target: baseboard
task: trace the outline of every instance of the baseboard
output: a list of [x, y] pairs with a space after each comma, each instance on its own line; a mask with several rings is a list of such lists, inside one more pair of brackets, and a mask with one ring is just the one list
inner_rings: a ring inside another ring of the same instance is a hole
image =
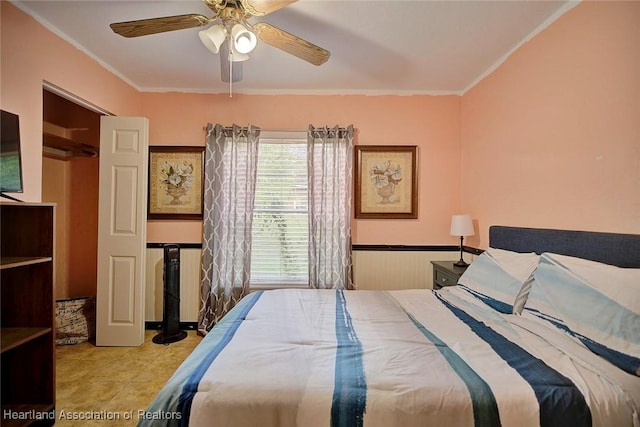
[[[162, 321], [145, 321], [145, 330], [158, 330], [162, 329], [163, 323]], [[181, 330], [197, 330], [197, 322], [180, 322], [179, 326]]]

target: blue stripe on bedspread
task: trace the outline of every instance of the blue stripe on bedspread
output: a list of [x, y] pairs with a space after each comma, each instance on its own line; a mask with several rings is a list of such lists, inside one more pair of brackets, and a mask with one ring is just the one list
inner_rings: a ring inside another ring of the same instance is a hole
[[196, 368], [192, 371], [183, 388], [178, 403], [178, 410], [182, 415], [180, 426], [188, 426], [193, 399], [198, 389], [199, 383], [205, 373], [216, 358], [231, 340], [250, 311], [263, 293], [263, 291], [257, 291], [245, 297], [249, 300], [242, 306], [240, 311], [227, 327], [224, 334], [210, 351], [201, 360]]
[[363, 362], [363, 350], [362, 345], [354, 330], [351, 317], [347, 309], [343, 291], [336, 290], [336, 319], [335, 324], [337, 344], [335, 368], [335, 382], [331, 412], [331, 427], [362, 427], [366, 403], [367, 388]]
[[590, 410], [582, 394], [572, 381], [547, 365], [541, 360], [534, 357], [519, 346], [498, 333], [480, 321], [475, 319], [465, 312], [451, 304], [439, 295], [436, 295], [450, 311], [471, 328], [471, 330], [491, 346], [494, 351], [514, 369], [530, 384], [539, 403], [540, 423], [541, 427], [554, 426], [591, 426], [592, 422]]
[[463, 289], [482, 301], [489, 306], [494, 309], [502, 313], [512, 313], [513, 309], [513, 305], [505, 303], [501, 301], [491, 297], [476, 290], [472, 289], [459, 282], [458, 287]]
[[501, 425], [500, 420], [499, 413], [495, 397], [488, 384], [456, 353], [444, 342], [437, 337], [405, 310], [406, 314], [418, 329], [425, 337], [436, 345], [436, 347], [445, 358], [451, 367], [465, 383], [469, 392], [472, 403], [474, 419], [474, 426], [481, 427], [487, 426], [494, 427]]
[[547, 321], [556, 327], [573, 336], [579, 340], [594, 353], [610, 361], [625, 371], [635, 375], [640, 371], [640, 359], [636, 357], [626, 354], [606, 346], [591, 339], [585, 336], [575, 332], [568, 326], [560, 320], [552, 316], [547, 315], [535, 309], [524, 308], [530, 313], [542, 319]]

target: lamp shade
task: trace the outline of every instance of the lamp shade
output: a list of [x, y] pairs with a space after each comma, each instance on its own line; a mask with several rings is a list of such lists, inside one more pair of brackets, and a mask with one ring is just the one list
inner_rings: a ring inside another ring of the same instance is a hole
[[234, 51], [243, 54], [248, 54], [256, 47], [257, 43], [257, 39], [256, 35], [241, 24], [237, 24], [233, 26], [231, 32], [234, 45]]
[[209, 28], [205, 30], [199, 32], [199, 36], [202, 42], [210, 51], [214, 53], [218, 53], [220, 48], [226, 37], [226, 31], [222, 25], [214, 25]]
[[463, 215], [452, 215], [450, 235], [455, 236], [474, 236], [474, 230], [472, 222], [470, 215], [465, 214]]
[[249, 55], [237, 52], [232, 52], [234, 53], [229, 53], [229, 60], [233, 62], [241, 62], [245, 61], [249, 59]]

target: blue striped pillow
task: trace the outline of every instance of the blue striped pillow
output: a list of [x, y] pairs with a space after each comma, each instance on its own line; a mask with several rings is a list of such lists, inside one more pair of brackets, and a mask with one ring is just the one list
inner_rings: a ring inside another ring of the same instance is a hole
[[[524, 284], [531, 276], [538, 263], [539, 256], [534, 253], [518, 253], [499, 249], [489, 248], [478, 257], [467, 269], [458, 281], [458, 285], [478, 298], [497, 311], [508, 314], [513, 313], [517, 297]], [[521, 310], [524, 303], [524, 299], [518, 303]]]
[[534, 274], [534, 281], [525, 309], [551, 322], [580, 340], [592, 351], [629, 373], [640, 376], [640, 269], [627, 269], [567, 256], [546, 253], [541, 256], [539, 264]]

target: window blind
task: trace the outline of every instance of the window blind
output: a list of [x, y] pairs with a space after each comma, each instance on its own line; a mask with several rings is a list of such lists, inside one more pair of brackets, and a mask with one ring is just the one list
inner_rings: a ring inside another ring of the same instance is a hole
[[258, 154], [257, 176], [252, 235], [251, 284], [262, 285], [299, 285], [308, 283], [308, 193], [306, 141], [294, 140], [277, 140], [261, 139]]

